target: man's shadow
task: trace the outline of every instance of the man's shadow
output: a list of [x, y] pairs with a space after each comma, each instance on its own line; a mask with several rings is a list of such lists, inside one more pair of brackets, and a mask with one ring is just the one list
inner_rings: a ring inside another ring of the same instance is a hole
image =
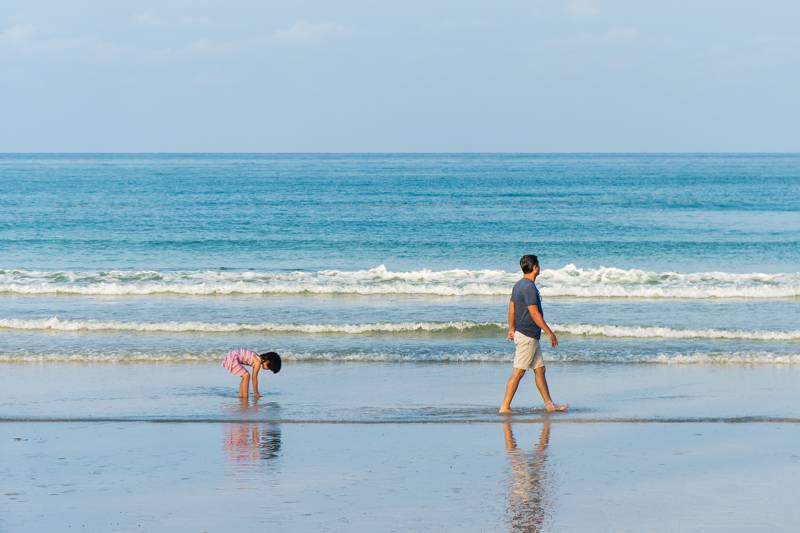
[[532, 450], [528, 452], [518, 449], [510, 421], [503, 422], [503, 428], [507, 455], [510, 461], [510, 473], [508, 485], [507, 518], [512, 531], [536, 532], [541, 531], [547, 515], [547, 506], [546, 497], [550, 491], [548, 478], [545, 466], [547, 457], [546, 452], [549, 441], [551, 421], [548, 415], [544, 420], [538, 441], [534, 443]]

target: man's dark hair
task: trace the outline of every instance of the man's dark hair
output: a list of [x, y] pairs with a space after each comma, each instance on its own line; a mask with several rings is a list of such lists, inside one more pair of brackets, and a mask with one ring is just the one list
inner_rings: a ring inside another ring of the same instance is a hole
[[259, 356], [262, 362], [262, 363], [267, 362], [270, 370], [277, 374], [280, 370], [282, 365], [281, 358], [279, 354], [275, 352], [266, 352], [268, 353], [260, 354]]
[[538, 259], [536, 255], [527, 254], [522, 256], [520, 260], [520, 265], [521, 269], [524, 274], [528, 274], [532, 272], [535, 266], [539, 265]]

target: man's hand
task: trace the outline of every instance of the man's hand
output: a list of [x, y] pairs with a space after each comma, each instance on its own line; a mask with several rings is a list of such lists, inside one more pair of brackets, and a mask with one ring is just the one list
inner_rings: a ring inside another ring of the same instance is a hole
[[547, 334], [549, 338], [551, 346], [555, 349], [558, 345], [558, 341], [556, 336], [552, 331], [548, 331]]
[[509, 329], [506, 339], [513, 342], [515, 330], [513, 329]]

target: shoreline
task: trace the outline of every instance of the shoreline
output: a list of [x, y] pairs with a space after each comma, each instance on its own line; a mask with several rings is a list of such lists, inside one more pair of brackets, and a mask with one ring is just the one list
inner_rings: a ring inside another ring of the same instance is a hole
[[[255, 405], [242, 405], [235, 392], [239, 382], [217, 363], [170, 363], [159, 364], [23, 363], [3, 365], [0, 383], [5, 395], [0, 401], [0, 420], [38, 418], [61, 419], [239, 419], [334, 421], [494, 420], [510, 370], [511, 363], [423, 363], [405, 364], [370, 362], [326, 363], [288, 362], [280, 374], [261, 376], [262, 399]], [[605, 419], [795, 419], [800, 398], [796, 384], [800, 377], [800, 365], [761, 365], [568, 364], [548, 362], [548, 379], [554, 400], [569, 403], [571, 410], [559, 417]], [[541, 400], [531, 378], [526, 375], [512, 407], [520, 418], [537, 418], [543, 414]]]
[[81, 423], [158, 424], [224, 424], [263, 423], [293, 425], [426, 425], [455, 425], [504, 424], [508, 423], [519, 424], [574, 424], [583, 425], [596, 424], [600, 425], [607, 424], [631, 425], [646, 424], [800, 424], [800, 417], [760, 417], [754, 416], [736, 417], [634, 418], [571, 418], [558, 420], [546, 415], [536, 418], [520, 418], [499, 415], [493, 420], [395, 420], [377, 421], [355, 420], [311, 420], [242, 418], [208, 419], [164, 418], [153, 419], [132, 417], [128, 418], [101, 417], [97, 418], [24, 418], [4, 417], [0, 418], [0, 424], [66, 424]]

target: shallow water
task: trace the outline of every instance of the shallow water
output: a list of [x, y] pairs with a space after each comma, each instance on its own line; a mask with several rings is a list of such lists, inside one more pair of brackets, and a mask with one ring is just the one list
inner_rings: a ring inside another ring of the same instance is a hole
[[0, 467], [0, 526], [5, 531], [27, 531], [33, 523], [46, 530], [133, 531], [150, 530], [189, 531], [267, 530], [290, 531], [632, 531], [793, 531], [800, 517], [793, 499], [800, 463], [794, 444], [800, 434], [800, 425], [727, 424], [565, 424], [544, 422], [536, 424], [456, 425], [292, 425], [261, 423], [215, 424], [71, 423], [53, 424], [3, 424], [0, 451], [5, 459]]
[[[504, 364], [303, 363], [288, 364], [278, 375], [261, 375], [262, 398], [257, 404], [241, 402], [236, 396], [238, 381], [217, 365], [199, 364], [5, 364], [0, 383], [4, 391], [0, 406], [0, 421], [89, 421], [213, 422], [264, 421], [287, 423], [501, 423], [504, 419], [496, 414], [510, 367]], [[571, 404], [570, 412], [557, 417], [559, 423], [653, 422], [673, 423], [688, 422], [797, 422], [798, 412], [800, 367], [793, 365], [732, 365], [550, 364], [547, 372], [553, 399]], [[540, 422], [544, 413], [532, 378], [525, 377], [514, 403], [516, 422]]]

